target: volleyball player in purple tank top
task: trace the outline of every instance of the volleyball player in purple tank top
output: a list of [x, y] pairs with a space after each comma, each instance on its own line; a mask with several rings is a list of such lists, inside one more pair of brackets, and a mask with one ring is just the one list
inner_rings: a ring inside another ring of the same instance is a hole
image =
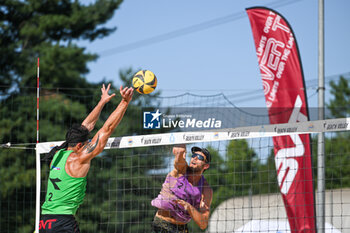
[[188, 232], [187, 224], [191, 219], [202, 229], [207, 229], [213, 192], [203, 175], [203, 172], [210, 167], [211, 156], [208, 150], [204, 148], [194, 147], [191, 148], [192, 156], [189, 166], [186, 162], [186, 149], [185, 145], [181, 145], [173, 147], [173, 154], [175, 155], [174, 168], [167, 176], [161, 190], [159, 195], [151, 203], [154, 207], [159, 208], [152, 223], [153, 233], [162, 233], [167, 232], [171, 233], [184, 232]]

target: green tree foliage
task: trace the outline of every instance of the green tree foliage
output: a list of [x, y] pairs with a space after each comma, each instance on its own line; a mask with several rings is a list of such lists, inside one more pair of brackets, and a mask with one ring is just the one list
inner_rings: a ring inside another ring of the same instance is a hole
[[[112, 16], [122, 0], [98, 0], [88, 5], [83, 5], [79, 1], [59, 0], [38, 1], [32, 0], [7, 0], [1, 3], [0, 12], [0, 51], [2, 55], [0, 59], [0, 95], [0, 143], [10, 142], [19, 146], [34, 147], [24, 143], [36, 143], [36, 98], [35, 91], [37, 58], [40, 57], [41, 95], [40, 102], [40, 141], [54, 141], [63, 140], [66, 131], [72, 123], [80, 123], [97, 102], [100, 94], [100, 84], [88, 83], [84, 77], [88, 72], [87, 63], [97, 59], [97, 55], [88, 53], [75, 43], [79, 40], [93, 40], [107, 36], [116, 29], [103, 26]], [[82, 232], [149, 232], [151, 222], [156, 210], [150, 205], [150, 201], [157, 196], [166, 175], [150, 175], [150, 168], [163, 168], [166, 163], [165, 157], [169, 156], [171, 148], [161, 149], [155, 147], [124, 150], [107, 150], [93, 160], [89, 174], [86, 199], [77, 214]], [[33, 150], [0, 149], [0, 229], [6, 232], [32, 232], [34, 226], [35, 192], [35, 154]], [[255, 152], [249, 148], [246, 141], [232, 141], [228, 146], [229, 155], [223, 155], [211, 148], [214, 162], [205, 174], [214, 191], [213, 209], [223, 201], [233, 196], [245, 195], [251, 190], [258, 190], [247, 181], [258, 178], [256, 173], [262, 166], [257, 162]], [[112, 136], [121, 136], [154, 132], [142, 132], [140, 121], [142, 107], [157, 106], [156, 95], [141, 96], [136, 92], [133, 101], [121, 123]], [[120, 101], [120, 97], [116, 96], [105, 108], [96, 126], [100, 128], [109, 115]], [[129, 85], [134, 69], [120, 70], [119, 77], [124, 85]], [[48, 171], [47, 165], [42, 166], [42, 201], [44, 197]], [[113, 86], [114, 92], [118, 92], [118, 87]], [[160, 130], [154, 133], [165, 132]], [[226, 162], [223, 158], [229, 158]]]
[[[149, 149], [141, 148], [130, 150], [109, 150], [93, 160], [89, 174], [86, 200], [79, 210], [77, 216], [84, 232], [121, 232], [125, 229], [136, 228], [131, 222], [145, 222], [150, 223], [154, 213], [154, 208], [150, 206], [150, 200], [156, 196], [155, 188], [145, 190], [144, 187], [161, 187], [162, 180], [148, 175], [148, 170], [156, 165], [161, 166], [163, 162], [164, 153], [156, 152], [160, 149]], [[1, 200], [0, 223], [7, 232], [30, 232], [34, 227], [35, 191], [35, 152], [30, 150], [0, 149]], [[100, 91], [98, 87], [96, 90], [90, 90], [92, 96], [79, 96], [53, 92], [45, 88], [40, 99], [40, 141], [59, 141], [64, 139], [65, 133], [72, 123], [81, 123], [93, 106], [99, 101]], [[34, 143], [36, 139], [36, 95], [27, 95], [14, 94], [1, 101], [0, 116], [0, 126], [4, 129], [0, 131], [0, 141], [22, 145], [22, 143]], [[157, 95], [142, 96], [135, 93], [134, 102], [129, 107], [122, 121], [112, 136], [122, 136], [142, 133], [141, 110], [137, 103], [148, 102]], [[106, 105], [91, 136], [100, 128], [109, 115], [113, 111], [122, 98], [118, 95]], [[130, 84], [133, 72], [131, 68], [120, 72], [124, 86]], [[43, 164], [42, 177], [42, 202], [44, 198], [48, 172], [47, 166]], [[149, 224], [137, 225], [140, 233], [145, 229], [149, 230]], [[140, 207], [144, 211], [140, 217]], [[35, 145], [27, 144], [25, 146], [32, 147]], [[133, 210], [133, 214], [125, 214]], [[152, 156], [145, 156], [145, 154], [152, 154]], [[112, 89], [117, 92], [116, 88]]]
[[350, 157], [350, 145], [349, 143], [350, 137], [348, 132], [344, 133], [338, 133], [333, 135], [326, 138], [326, 155], [325, 159], [326, 169], [325, 176], [326, 174], [326, 189], [332, 189], [350, 187], [350, 165], [349, 161]]
[[[35, 160], [35, 154], [34, 150], [1, 149], [0, 154], [0, 172], [1, 180], [0, 184], [1, 200], [0, 224], [2, 229], [7, 232], [29, 232], [33, 225], [34, 220], [35, 182], [36, 177]], [[36, 122], [35, 118], [36, 106], [35, 95], [13, 95], [6, 99], [1, 101], [0, 116], [0, 123], [1, 127], [0, 136], [0, 142], [13, 142], [15, 148], [18, 143], [22, 146], [33, 147], [32, 143], [36, 141]], [[85, 106], [79, 103], [74, 103], [62, 96], [43, 98], [41, 109], [48, 113], [42, 116], [41, 127], [41, 137], [45, 140], [57, 140], [59, 135], [63, 135], [66, 128], [62, 126], [65, 121], [77, 121], [83, 114], [86, 110]], [[48, 110], [52, 105], [60, 111], [55, 112]]]
[[[325, 174], [326, 178], [326, 188], [329, 189], [341, 188], [346, 187], [350, 187], [350, 165], [349, 161], [350, 153], [350, 148], [349, 143], [350, 137], [349, 133], [345, 132], [326, 134], [325, 141], [325, 158], [326, 170]], [[326, 107], [331, 111], [331, 118], [338, 118], [349, 117], [350, 95], [350, 89], [349, 80], [341, 76], [337, 82], [333, 81], [330, 82], [330, 93], [333, 95]], [[318, 164], [316, 156], [314, 156], [314, 165]], [[315, 143], [318, 140], [314, 139]], [[316, 152], [313, 154], [317, 155]]]
[[83, 5], [79, 1], [61, 0], [35, 1], [37, 0], [7, 0], [1, 2], [0, 13], [0, 51], [1, 55], [0, 62], [0, 85], [8, 87], [0, 89], [2, 93], [7, 93], [12, 90], [10, 87], [14, 87], [18, 88], [31, 86], [35, 86], [36, 83], [33, 64], [36, 64], [37, 57], [41, 57], [41, 76], [46, 78], [47, 81], [41, 83], [46, 87], [73, 87], [78, 88], [91, 87], [88, 82], [84, 79], [83, 75], [88, 73], [87, 63], [94, 60], [98, 57], [93, 54], [86, 53], [84, 48], [78, 47], [74, 42], [81, 40], [85, 40], [94, 41], [95, 39], [104, 37], [115, 31], [116, 28], [108, 28], [102, 25], [113, 16], [114, 12], [121, 4], [122, 0], [98, 0], [88, 5]]
[[[57, 0], [40, 1], [30, 0], [7, 0], [0, 3], [0, 51], [1, 55], [0, 62], [0, 127], [0, 143], [12, 142], [13, 147], [33, 147], [32, 143], [36, 143], [36, 98], [34, 88], [36, 84], [36, 68], [37, 58], [40, 57], [41, 94], [40, 103], [40, 141], [47, 141], [62, 140], [68, 127], [74, 122], [81, 122], [88, 112], [97, 101], [98, 96], [93, 100], [85, 97], [92, 96], [98, 93], [100, 84], [92, 84], [87, 82], [83, 76], [88, 73], [87, 63], [96, 59], [97, 55], [87, 53], [84, 48], [79, 47], [76, 42], [80, 40], [94, 41], [95, 39], [104, 37], [115, 31], [116, 28], [108, 28], [103, 25], [112, 17], [122, 0], [98, 0], [88, 5], [83, 5], [79, 1]], [[33, 150], [0, 149], [0, 173], [1, 177], [0, 186], [0, 226], [2, 232], [32, 232], [34, 224], [35, 184], [35, 154]], [[118, 100], [114, 100], [114, 105]]]
[[[325, 181], [326, 189], [338, 189], [343, 188], [350, 187], [350, 165], [349, 161], [350, 153], [350, 147], [349, 143], [350, 137], [348, 132], [341, 132], [339, 133], [330, 133], [325, 135]], [[313, 151], [313, 168], [314, 180], [317, 181], [317, 137], [312, 137]], [[317, 185], [317, 182], [314, 182], [316, 189]]]
[[[88, 5], [83, 5], [79, 1], [59, 0], [38, 1], [32, 0], [6, 0], [0, 4], [0, 55], [0, 143], [12, 142], [13, 147], [33, 147], [36, 140], [36, 97], [35, 93], [36, 79], [36, 58], [40, 57], [41, 94], [40, 103], [40, 141], [54, 141], [63, 140], [66, 131], [72, 123], [80, 123], [99, 100], [101, 83], [89, 83], [84, 77], [88, 72], [87, 63], [97, 59], [97, 55], [88, 53], [75, 43], [79, 40], [93, 40], [107, 36], [116, 29], [103, 26], [112, 16], [122, 0], [98, 0]], [[150, 232], [150, 224], [156, 210], [150, 205], [150, 201], [157, 196], [165, 178], [164, 174], [156, 175], [149, 173], [152, 168], [164, 168], [172, 148], [153, 147], [123, 150], [107, 150], [93, 160], [89, 174], [86, 199], [78, 211], [77, 217], [83, 232]], [[224, 152], [209, 147], [213, 158], [211, 168], [204, 174], [214, 191], [212, 207], [212, 211], [221, 203], [229, 198], [251, 194], [278, 192], [273, 150], [264, 163], [259, 159], [257, 154], [245, 140], [233, 140], [227, 144]], [[35, 150], [0, 149], [0, 230], [6, 232], [32, 232], [34, 227], [35, 193]], [[348, 187], [350, 184], [349, 149], [348, 142], [350, 137], [345, 134], [337, 134], [334, 138], [326, 137], [326, 188]], [[158, 105], [155, 94], [144, 96], [135, 93], [133, 101], [112, 137], [149, 133], [142, 131], [141, 117], [142, 107], [154, 107]], [[331, 82], [331, 94], [335, 95], [328, 106], [331, 110], [334, 117], [343, 117], [348, 115], [350, 89], [347, 81], [342, 77], [338, 83]], [[118, 94], [104, 109], [92, 135], [97, 131], [120, 101]], [[119, 77], [123, 85], [129, 86], [135, 70], [131, 69], [120, 70]], [[43, 164], [42, 177], [42, 201], [44, 197], [48, 171], [47, 166]], [[194, 233], [200, 231], [192, 221], [190, 227]], [[111, 90], [117, 93], [119, 88], [114, 85]], [[153, 133], [161, 133], [166, 131], [160, 130]]]
[[[234, 140], [229, 142], [225, 150], [225, 154], [212, 148], [210, 150], [213, 155], [213, 162], [210, 169], [204, 174], [214, 191], [211, 212], [224, 201], [234, 197], [244, 196], [257, 194], [278, 193], [279, 189], [277, 181], [277, 175], [274, 158], [275, 158], [273, 147], [265, 161], [258, 159], [257, 152], [250, 147], [246, 140]], [[349, 142], [350, 138], [348, 131], [339, 133], [326, 134], [325, 141], [325, 163], [326, 189], [336, 189], [350, 187], [350, 162], [349, 164], [350, 146]], [[340, 77], [340, 79], [337, 83], [332, 80], [330, 84], [331, 88], [330, 92], [333, 96], [330, 102], [327, 106], [331, 112], [331, 118], [346, 117], [349, 115], [350, 97], [350, 87], [348, 81], [344, 77]], [[311, 142], [312, 146], [314, 180], [317, 180], [317, 137], [313, 137]], [[190, 227], [193, 232], [200, 232], [200, 230], [192, 221]], [[227, 162], [222, 159], [227, 157]], [[318, 183], [314, 182], [315, 186]]]
[[337, 84], [333, 79], [330, 83], [330, 88], [331, 86], [330, 93], [331, 93], [333, 97], [327, 105], [328, 108], [331, 112], [332, 117], [339, 118], [345, 117], [349, 116], [350, 110], [350, 88], [348, 80], [341, 76]]
[[[339, 133], [325, 134], [325, 158], [326, 170], [325, 174], [326, 178], [326, 189], [333, 189], [346, 187], [350, 187], [350, 167], [348, 162], [350, 151], [349, 143], [350, 138], [349, 134], [345, 132]], [[332, 96], [327, 106], [330, 111], [330, 118], [341, 118], [349, 116], [350, 96], [350, 88], [349, 81], [341, 75], [338, 81], [330, 81], [330, 92]], [[317, 162], [317, 151], [315, 145], [313, 153], [314, 154], [313, 163], [315, 168], [313, 174], [317, 174], [316, 168]], [[313, 142], [317, 143], [317, 138], [313, 138]]]

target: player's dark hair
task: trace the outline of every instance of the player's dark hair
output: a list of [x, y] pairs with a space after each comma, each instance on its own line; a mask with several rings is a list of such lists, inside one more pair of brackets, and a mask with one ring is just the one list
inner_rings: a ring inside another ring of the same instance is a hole
[[89, 135], [89, 131], [85, 126], [77, 124], [73, 124], [73, 126], [67, 131], [66, 136], [66, 141], [68, 144], [67, 148], [68, 146], [71, 147], [75, 146], [78, 143], [84, 142], [88, 140]]
[[60, 146], [56, 146], [53, 148], [51, 150], [42, 160], [47, 161], [49, 164], [58, 150], [65, 149], [69, 147], [73, 147], [79, 143], [81, 143], [87, 141], [89, 137], [89, 131], [85, 126], [78, 124], [73, 124], [71, 128], [67, 131], [66, 135], [66, 139], [64, 143], [63, 142]]

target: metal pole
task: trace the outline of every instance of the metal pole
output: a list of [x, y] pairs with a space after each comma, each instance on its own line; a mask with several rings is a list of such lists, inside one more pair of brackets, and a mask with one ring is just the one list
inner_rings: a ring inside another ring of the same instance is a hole
[[[318, 146], [317, 169], [317, 203], [317, 233], [325, 233], [325, 157], [324, 132], [318, 134]], [[324, 92], [325, 88], [324, 87], [324, 0], [319, 0], [318, 3], [318, 39], [318, 78], [319, 82], [318, 93], [318, 119], [323, 121], [324, 117], [324, 100], [325, 102]]]

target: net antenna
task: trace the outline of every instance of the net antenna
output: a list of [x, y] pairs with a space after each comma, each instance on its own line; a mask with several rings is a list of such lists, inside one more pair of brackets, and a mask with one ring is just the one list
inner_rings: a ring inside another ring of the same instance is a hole
[[[35, 226], [35, 232], [39, 232], [39, 228], [40, 210], [40, 199], [41, 179], [40, 181], [41, 173], [40, 156], [40, 152], [36, 149], [36, 207]], [[38, 56], [37, 63], [37, 134], [36, 138], [37, 146], [39, 143], [39, 108], [40, 84], [39, 74], [40, 68], [39, 58]]]
[[39, 70], [40, 72], [39, 63], [40, 65], [39, 61], [39, 57], [38, 56], [37, 63], [37, 135], [36, 142], [39, 143], [39, 98], [40, 94], [39, 81], [40, 81], [39, 76]]

